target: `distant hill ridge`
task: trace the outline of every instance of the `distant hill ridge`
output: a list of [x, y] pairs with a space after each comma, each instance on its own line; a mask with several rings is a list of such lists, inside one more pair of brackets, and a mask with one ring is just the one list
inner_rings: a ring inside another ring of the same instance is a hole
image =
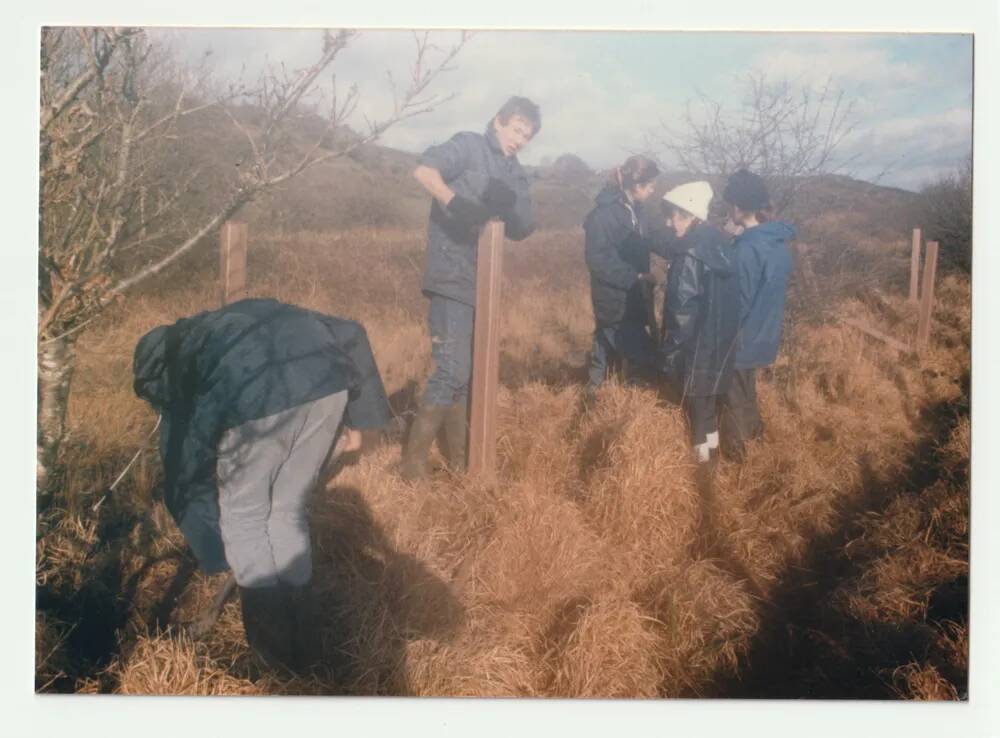
[[[248, 206], [244, 216], [260, 228], [315, 231], [356, 227], [425, 227], [430, 200], [411, 176], [419, 154], [374, 143], [363, 145], [346, 156], [315, 165], [289, 183]], [[532, 179], [532, 190], [539, 227], [547, 229], [578, 228], [606, 179], [606, 173], [595, 171], [579, 156], [568, 151], [545, 165], [525, 166]], [[794, 208], [795, 218], [807, 218], [831, 210], [859, 210], [864, 217], [883, 217], [887, 212], [911, 207], [918, 196], [907, 191], [860, 181], [843, 175], [826, 175], [806, 180]], [[244, 155], [242, 139], [220, 114], [203, 116], [187, 156], [204, 170], [224, 173]], [[322, 134], [324, 122], [317, 116], [300, 117], [288, 138], [292, 148], [303, 151]], [[719, 196], [724, 183], [717, 178], [669, 170], [660, 176], [656, 198], [672, 186], [695, 179], [708, 179]], [[359, 134], [343, 126], [333, 135], [327, 134], [322, 147], [332, 149], [356, 141]], [[240, 112], [247, 122], [254, 124], [255, 112], [250, 109]], [[213, 177], [209, 177], [202, 196], [209, 197]]]

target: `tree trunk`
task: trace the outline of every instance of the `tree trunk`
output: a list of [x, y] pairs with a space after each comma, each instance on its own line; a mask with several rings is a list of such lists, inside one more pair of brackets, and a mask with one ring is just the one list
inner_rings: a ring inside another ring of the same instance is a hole
[[50, 504], [59, 475], [58, 470], [60, 447], [64, 437], [70, 385], [75, 364], [75, 337], [63, 337], [40, 344], [38, 362], [38, 386], [37, 485], [39, 510], [43, 509]]

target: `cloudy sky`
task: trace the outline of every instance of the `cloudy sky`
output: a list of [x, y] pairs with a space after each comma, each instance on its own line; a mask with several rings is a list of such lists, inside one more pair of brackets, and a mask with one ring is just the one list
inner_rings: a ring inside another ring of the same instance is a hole
[[[959, 166], [971, 150], [973, 36], [956, 34], [879, 34], [690, 32], [476, 31], [450, 71], [438, 80], [436, 91], [455, 93], [453, 98], [434, 112], [400, 124], [384, 137], [384, 144], [416, 152], [461, 130], [480, 130], [509, 94], [527, 95], [541, 105], [544, 129], [520, 157], [532, 165], [571, 151], [596, 168], [605, 168], [646, 147], [647, 134], [681, 122], [686, 104], [701, 92], [716, 100], [739, 102], [747, 72], [762, 71], [772, 80], [787, 79], [797, 85], [821, 86], [830, 78], [856, 105], [858, 126], [843, 148], [846, 155], [860, 154], [844, 173], [911, 189]], [[306, 65], [320, 50], [320, 32], [315, 30], [173, 28], [156, 32], [189, 61], [211, 51], [208, 61], [216, 75], [224, 78], [240, 75], [251, 83], [265, 65], [283, 62], [289, 69]], [[386, 115], [392, 97], [387, 72], [405, 82], [416, 44], [410, 31], [366, 31], [356, 38], [333, 67], [342, 88], [357, 82], [361, 93], [360, 113], [376, 118]], [[437, 31], [431, 37], [443, 49], [456, 41], [455, 32]]]

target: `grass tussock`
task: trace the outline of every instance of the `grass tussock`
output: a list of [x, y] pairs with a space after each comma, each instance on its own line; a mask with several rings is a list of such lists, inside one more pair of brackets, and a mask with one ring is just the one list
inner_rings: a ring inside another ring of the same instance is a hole
[[[168, 282], [115, 310], [81, 339], [62, 507], [38, 545], [37, 688], [141, 694], [369, 694], [626, 697], [751, 695], [758, 683], [821, 690], [797, 696], [840, 696], [818, 670], [861, 672], [865, 695], [954, 700], [964, 690], [968, 636], [960, 582], [968, 570], [967, 389], [970, 285], [956, 276], [940, 280], [933, 347], [923, 358], [903, 357], [833, 319], [846, 314], [903, 334], [915, 327], [915, 316], [899, 290], [872, 299], [842, 287], [851, 275], [838, 266], [836, 287], [813, 299], [793, 284], [783, 355], [758, 381], [766, 437], [751, 444], [744, 464], [723, 462], [711, 489], [697, 483], [683, 414], [651, 388], [610, 381], [590, 407], [580, 397], [592, 327], [578, 232], [543, 233], [508, 248], [505, 267], [497, 485], [489, 487], [439, 468], [428, 481], [410, 486], [398, 478], [400, 428], [414, 408], [431, 365], [419, 279], [424, 257], [421, 231], [389, 228], [266, 236], [251, 243], [250, 291], [365, 322], [399, 424], [339, 471], [313, 499], [314, 582], [322, 607], [325, 668], [309, 679], [287, 680], [253, 671], [236, 603], [228, 604], [217, 627], [200, 642], [182, 635], [180, 627], [210, 600], [212, 583], [196, 572], [155, 492], [161, 470], [151, 450], [95, 514], [91, 505], [153, 428], [151, 412], [131, 394], [130, 354], [138, 337], [154, 326], [218, 304], [212, 274]], [[879, 234], [867, 234], [860, 265], [878, 258]], [[103, 648], [88, 650], [72, 639], [99, 631]], [[835, 224], [823, 222], [814, 230], [829, 241]], [[908, 628], [905, 644], [887, 634]]]

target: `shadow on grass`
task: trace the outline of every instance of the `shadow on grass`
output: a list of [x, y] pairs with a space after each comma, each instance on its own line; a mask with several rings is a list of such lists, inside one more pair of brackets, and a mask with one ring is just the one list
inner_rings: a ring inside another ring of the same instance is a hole
[[940, 674], [949, 680], [963, 698], [967, 693], [967, 672], [956, 669], [943, 658], [935, 658], [936, 622], [968, 623], [968, 579], [964, 576], [938, 587], [931, 599], [927, 622], [897, 624], [861, 622], [837, 607], [834, 596], [839, 586], [862, 573], [871, 560], [850, 560], [844, 546], [860, 534], [863, 514], [883, 511], [899, 496], [916, 495], [937, 481], [943, 470], [938, 448], [947, 441], [961, 416], [968, 413], [967, 402], [935, 404], [921, 414], [927, 433], [909, 454], [904, 473], [892, 478], [881, 478], [873, 469], [870, 459], [862, 458], [862, 486], [853, 504], [844, 508], [832, 533], [815, 539], [802, 566], [789, 571], [770, 599], [770, 605], [762, 610], [763, 622], [739, 675], [717, 683], [710, 696], [748, 698], [898, 699], [887, 671], [916, 659], [931, 659]]
[[345, 685], [345, 692], [351, 694], [407, 695], [411, 692], [406, 679], [406, 644], [417, 639], [444, 641], [453, 636], [464, 620], [464, 610], [448, 585], [416, 557], [397, 550], [375, 520], [360, 491], [350, 487], [332, 487], [318, 502], [315, 514], [314, 580], [321, 613], [328, 619], [323, 633], [324, 653], [338, 684]]

